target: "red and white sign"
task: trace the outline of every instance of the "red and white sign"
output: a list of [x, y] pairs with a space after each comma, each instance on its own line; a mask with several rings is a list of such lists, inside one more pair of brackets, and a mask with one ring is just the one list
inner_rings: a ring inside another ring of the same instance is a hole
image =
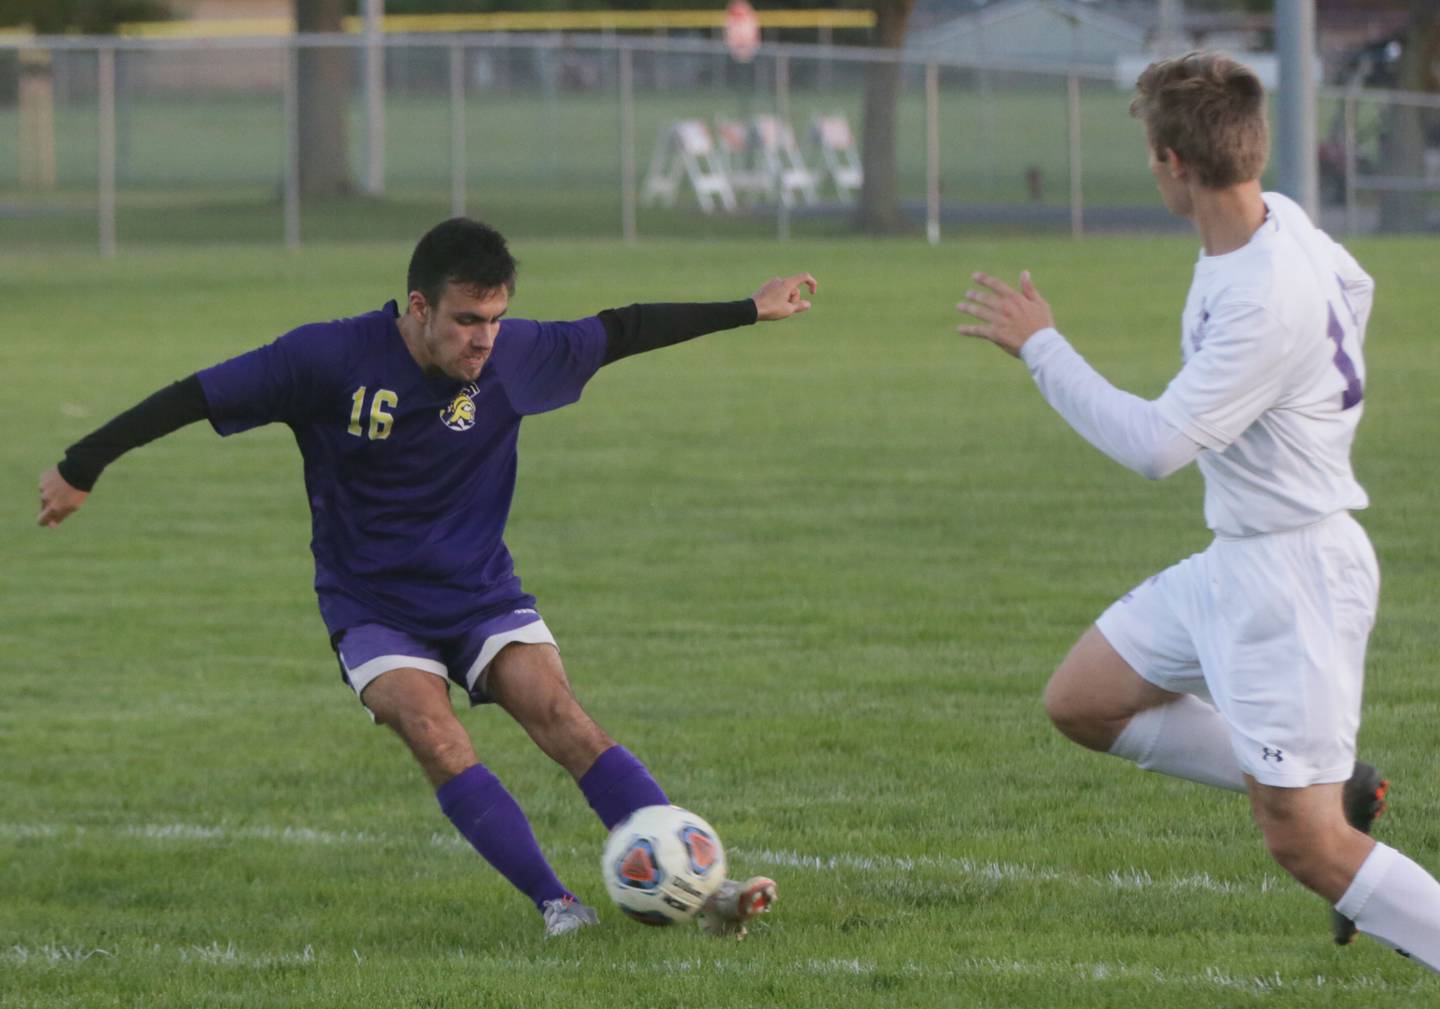
[[734, 59], [740, 62], [749, 62], [754, 56], [760, 44], [760, 29], [757, 15], [751, 4], [745, 0], [731, 0], [726, 10], [725, 41]]

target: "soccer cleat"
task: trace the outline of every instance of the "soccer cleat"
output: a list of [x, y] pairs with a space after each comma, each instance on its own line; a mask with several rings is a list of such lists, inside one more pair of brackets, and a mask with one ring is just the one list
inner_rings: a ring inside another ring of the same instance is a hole
[[774, 880], [757, 876], [742, 883], [728, 880], [707, 900], [698, 917], [699, 925], [713, 935], [740, 940], [747, 935], [747, 922], [762, 913], [768, 911], [777, 898], [777, 888]]
[[[1369, 834], [1374, 822], [1387, 808], [1386, 800], [1389, 784], [1375, 767], [1358, 760], [1351, 778], [1346, 782], [1341, 796], [1345, 815], [1350, 825], [1365, 834]], [[1355, 923], [1337, 910], [1332, 910], [1332, 933], [1336, 945], [1347, 945], [1354, 941], [1357, 931]]]
[[584, 927], [598, 925], [598, 916], [596, 911], [570, 896], [545, 901], [542, 908], [546, 938], [564, 935], [578, 930]]

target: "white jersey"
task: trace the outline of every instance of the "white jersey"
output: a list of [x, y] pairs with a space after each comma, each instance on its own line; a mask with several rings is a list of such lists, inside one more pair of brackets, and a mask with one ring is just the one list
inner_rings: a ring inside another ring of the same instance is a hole
[[1265, 193], [1266, 221], [1242, 249], [1198, 260], [1182, 319], [1182, 368], [1156, 404], [1161, 416], [1206, 449], [1196, 460], [1205, 480], [1206, 523], [1219, 536], [1236, 537], [1299, 528], [1343, 510], [1364, 508], [1369, 501], [1350, 468], [1350, 449], [1363, 407], [1365, 371], [1362, 346], [1373, 297], [1374, 282], [1343, 248], [1314, 226], [1295, 202], [1278, 193]]

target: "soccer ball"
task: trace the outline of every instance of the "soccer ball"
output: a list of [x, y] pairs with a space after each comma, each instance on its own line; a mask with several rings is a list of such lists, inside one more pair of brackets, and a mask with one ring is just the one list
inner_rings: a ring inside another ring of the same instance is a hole
[[614, 828], [605, 846], [601, 870], [610, 896], [619, 909], [636, 920], [649, 925], [669, 925], [692, 919], [727, 877], [725, 852], [713, 828], [701, 817], [676, 805], [656, 805], [640, 808]]

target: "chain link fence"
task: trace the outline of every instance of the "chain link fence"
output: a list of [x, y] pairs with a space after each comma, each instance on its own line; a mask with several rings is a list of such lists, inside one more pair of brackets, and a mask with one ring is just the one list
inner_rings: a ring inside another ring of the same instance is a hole
[[[0, 43], [0, 246], [10, 251], [89, 247], [105, 252], [148, 243], [408, 240], [441, 217], [468, 212], [518, 237], [819, 236], [852, 233], [864, 170], [859, 154], [868, 76], [882, 62], [898, 69], [894, 169], [903, 229], [921, 238], [1013, 231], [1097, 232], [1180, 230], [1159, 205], [1147, 170], [1142, 130], [1127, 114], [1131, 86], [1106, 65], [1019, 65], [998, 59], [955, 63], [835, 46], [767, 45], [748, 63], [735, 62], [722, 44], [705, 39], [601, 35], [424, 35], [385, 38], [383, 117], [366, 115], [364, 38], [335, 36], [209, 40], [55, 38]], [[1326, 226], [1337, 233], [1440, 226], [1440, 96], [1325, 88], [1317, 129]], [[328, 117], [316, 113], [321, 92], [336, 100]]]

